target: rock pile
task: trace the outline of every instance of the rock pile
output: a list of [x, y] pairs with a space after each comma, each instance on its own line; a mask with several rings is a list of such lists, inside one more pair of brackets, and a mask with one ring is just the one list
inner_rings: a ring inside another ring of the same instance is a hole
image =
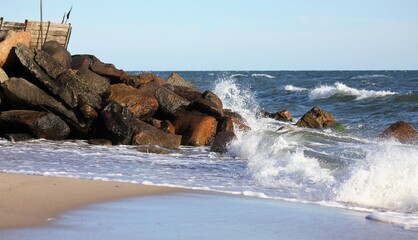
[[[211, 145], [218, 134], [215, 150], [222, 151], [224, 145], [234, 137], [234, 128], [249, 129], [244, 120], [239, 114], [223, 108], [222, 101], [211, 91], [202, 92], [175, 72], [166, 80], [153, 74], [143, 74], [135, 75], [116, 68], [114, 65], [102, 62], [93, 55], [72, 55], [57, 42], [47, 42], [41, 50], [29, 48], [26, 42], [8, 40], [3, 54], [8, 54], [0, 71], [0, 134], [11, 139], [27, 139], [28, 134], [35, 138], [61, 140], [69, 138], [86, 139], [90, 142], [107, 145], [112, 144], [154, 145], [169, 148], [177, 148], [181, 145], [200, 146]], [[229, 137], [224, 137], [227, 131]], [[11, 43], [16, 43], [11, 47]]]

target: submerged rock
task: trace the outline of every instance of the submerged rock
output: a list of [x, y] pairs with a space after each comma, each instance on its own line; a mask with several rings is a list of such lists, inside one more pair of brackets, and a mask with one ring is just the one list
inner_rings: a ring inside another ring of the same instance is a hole
[[401, 142], [406, 143], [411, 142], [417, 139], [418, 139], [418, 133], [416, 129], [410, 124], [406, 122], [402, 121], [399, 121], [392, 124], [380, 134], [379, 133], [379, 137], [386, 138], [394, 138]]
[[136, 125], [136, 132], [133, 137], [132, 144], [141, 145], [154, 145], [162, 147], [176, 149], [180, 147], [181, 141], [182, 136], [173, 134], [166, 133], [163, 131], [158, 129], [153, 126], [142, 121], [138, 121]]
[[295, 124], [299, 127], [314, 128], [319, 129], [328, 128], [334, 126], [336, 123], [334, 116], [330, 113], [317, 107], [314, 107], [309, 111], [302, 116], [302, 118]]

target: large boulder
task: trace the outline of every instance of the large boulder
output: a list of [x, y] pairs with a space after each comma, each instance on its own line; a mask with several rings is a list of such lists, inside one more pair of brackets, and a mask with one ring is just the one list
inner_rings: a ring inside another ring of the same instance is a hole
[[[234, 131], [235, 129], [239, 129], [241, 131], [250, 131], [251, 129], [248, 125], [248, 124], [245, 118], [240, 115], [239, 113], [231, 111], [230, 109], [225, 109], [223, 110], [224, 116], [223, 120], [221, 120], [221, 124], [223, 124], [222, 122], [226, 120], [227, 121], [229, 122], [228, 117], [232, 123], [234, 127]], [[227, 126], [231, 123], [226, 123], [227, 125], [225, 126]]]
[[191, 103], [188, 107], [188, 109], [193, 110], [195, 110], [213, 116], [217, 119], [219, 120], [220, 119], [223, 117], [223, 109], [218, 105], [215, 103], [209, 100], [201, 98], [202, 99], [197, 99]]
[[190, 112], [186, 112], [177, 116], [174, 124], [176, 130], [176, 134], [179, 134], [183, 136], [182, 141], [182, 145], [200, 146], [207, 145], [212, 139], [215, 135], [217, 131], [217, 121], [213, 116], [209, 116], [196, 111], [192, 111]]
[[74, 112], [36, 86], [22, 78], [12, 78], [7, 81], [1, 84], [3, 90], [6, 98], [11, 105], [17, 108], [23, 109], [48, 110], [60, 116], [65, 120], [75, 127], [83, 132], [87, 132], [89, 127], [87, 123], [77, 118]]
[[85, 69], [89, 69], [98, 74], [105, 77], [110, 79], [114, 83], [121, 83], [125, 81], [129, 75], [122, 70], [116, 68], [113, 64], [105, 63], [101, 61], [96, 57], [92, 55], [72, 55], [72, 68], [78, 70]]
[[409, 142], [413, 142], [413, 141], [418, 139], [418, 133], [416, 129], [410, 124], [406, 122], [402, 121], [399, 121], [392, 124], [379, 135], [379, 137], [386, 138], [394, 138], [401, 142], [405, 143]]
[[299, 127], [302, 127], [319, 129], [328, 128], [334, 126], [336, 123], [334, 116], [330, 113], [317, 107], [314, 107], [309, 111], [302, 116], [302, 118], [295, 124]]
[[232, 132], [219, 132], [215, 137], [211, 147], [211, 151], [222, 153], [224, 153], [228, 151], [228, 144], [232, 141], [236, 139], [236, 135]]
[[150, 73], [144, 73], [136, 75], [131, 75], [127, 76], [125, 81], [123, 82], [126, 84], [131, 86], [135, 88], [137, 88], [142, 84], [150, 83], [154, 83], [159, 85], [163, 85], [166, 84], [166, 81], [162, 78], [154, 74]]
[[149, 117], [155, 114], [158, 109], [158, 103], [155, 97], [149, 93], [144, 93], [137, 89], [132, 87], [125, 84], [116, 84], [111, 86], [111, 92], [109, 100], [114, 101], [133, 112], [135, 116], [139, 119], [144, 119]]
[[156, 145], [161, 147], [172, 148], [179, 148], [181, 141], [182, 136], [173, 134], [166, 133], [158, 129], [153, 126], [142, 121], [138, 121], [136, 128], [136, 132], [132, 140], [132, 144], [141, 145]]
[[55, 41], [48, 41], [44, 43], [41, 50], [47, 53], [52, 57], [59, 63], [60, 63], [63, 68], [70, 69], [71, 67], [71, 63], [72, 59], [71, 55], [59, 42]]
[[202, 97], [202, 93], [199, 91], [188, 87], [176, 86], [173, 85], [173, 90], [176, 94], [189, 101], [190, 102], [192, 102], [198, 99], [201, 99]]
[[138, 120], [136, 118], [132, 112], [126, 108], [116, 102], [112, 101], [101, 111], [102, 122], [103, 121], [104, 128], [101, 133], [105, 137], [112, 141], [113, 144], [122, 144], [126, 145], [131, 144], [132, 138], [136, 131], [136, 124]]
[[11, 134], [14, 130], [21, 131], [22, 127], [27, 130], [33, 135], [38, 138], [42, 138], [56, 140], [61, 140], [66, 138], [70, 134], [70, 129], [66, 123], [62, 119], [55, 115], [49, 112], [42, 111], [42, 112], [37, 111], [25, 110], [11, 110], [11, 111], [0, 112], [0, 121], [1, 125], [6, 124], [8, 129], [6, 130], [12, 130]]
[[158, 100], [159, 110], [163, 115], [167, 115], [171, 117], [176, 115], [174, 114], [181, 109], [186, 108], [190, 102], [171, 91], [157, 84], [153, 83], [146, 83], [148, 84], [143, 84], [138, 88], [141, 92], [146, 93], [150, 93]]
[[78, 77], [79, 81], [83, 83], [89, 91], [95, 93], [99, 95], [103, 98], [106, 99], [110, 93], [110, 80], [97, 74], [92, 71], [88, 69], [82, 69], [76, 72]]
[[173, 72], [166, 81], [168, 83], [175, 86], [186, 87], [196, 91], [199, 91], [199, 89], [197, 88], [191, 83], [187, 81], [177, 73]]
[[221, 99], [214, 93], [210, 91], [206, 91], [202, 94], [202, 98], [207, 100], [215, 104], [219, 109], [223, 109], [223, 104]]
[[30, 46], [31, 36], [30, 32], [23, 31], [19, 32], [17, 32], [10, 30], [7, 34], [4, 40], [0, 42], [0, 67], [3, 67], [12, 55], [13, 54], [12, 49], [19, 44], [22, 44], [28, 47]]

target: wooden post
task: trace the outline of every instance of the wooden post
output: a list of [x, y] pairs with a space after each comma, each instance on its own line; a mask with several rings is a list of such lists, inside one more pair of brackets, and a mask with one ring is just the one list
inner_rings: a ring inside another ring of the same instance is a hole
[[40, 0], [40, 23], [41, 21], [40, 26], [41, 42], [41, 48], [43, 44], [43, 20], [42, 5], [42, 0]]

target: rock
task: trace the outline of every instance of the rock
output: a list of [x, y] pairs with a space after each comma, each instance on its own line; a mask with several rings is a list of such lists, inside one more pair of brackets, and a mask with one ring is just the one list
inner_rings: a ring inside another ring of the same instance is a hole
[[174, 72], [169, 77], [166, 82], [170, 84], [175, 86], [186, 87], [196, 91], [199, 91], [199, 89], [197, 88], [191, 83], [187, 81], [178, 74]]
[[86, 104], [81, 107], [80, 106], [80, 110], [83, 115], [85, 119], [89, 120], [93, 120], [97, 118], [98, 116], [98, 114], [92, 106], [88, 104]]
[[379, 137], [386, 138], [394, 138], [403, 143], [413, 142], [414, 141], [418, 139], [418, 133], [416, 129], [410, 124], [406, 122], [402, 121], [397, 121], [399, 122], [396, 122], [391, 125], [380, 134], [379, 133]]
[[100, 96], [104, 99], [106, 99], [110, 93], [110, 80], [95, 73], [88, 69], [81, 69], [76, 73], [79, 78], [79, 79], [87, 88], [90, 92], [94, 92]]
[[275, 113], [273, 117], [274, 119], [280, 121], [289, 122], [293, 121], [293, 118], [291, 114], [288, 110], [282, 110], [282, 111]]
[[2, 84], [1, 84], [6, 98], [11, 105], [17, 108], [28, 108], [33, 109], [42, 110], [46, 109], [51, 111], [60, 116], [70, 124], [83, 132], [87, 132], [90, 125], [79, 119], [72, 110], [66, 108], [63, 104], [47, 94], [36, 86], [22, 78], [12, 78]]
[[19, 129], [23, 126], [29, 130], [31, 134], [38, 138], [42, 138], [54, 140], [62, 140], [66, 138], [70, 133], [70, 129], [66, 123], [62, 119], [55, 115], [49, 112], [42, 112], [27, 110], [11, 110], [0, 113], [0, 122], [4, 122], [10, 124], [11, 128], [15, 127]]
[[174, 90], [174, 93], [189, 101], [190, 102], [192, 102], [198, 99], [200, 99], [202, 98], [202, 94], [201, 92], [191, 88], [178, 86], [173, 86]]
[[89, 139], [87, 142], [87, 143], [92, 145], [107, 146], [112, 146], [112, 142], [110, 140], [106, 139]]
[[111, 92], [109, 100], [114, 101], [118, 103], [122, 106], [128, 109], [139, 119], [144, 119], [149, 117], [155, 114], [158, 109], [158, 102], [156, 98], [152, 94], [144, 92], [132, 87], [125, 84], [116, 84], [111, 86]]
[[234, 121], [232, 117], [224, 117], [219, 121], [217, 129], [218, 133], [221, 132], [234, 132]]
[[176, 130], [176, 134], [179, 134], [183, 136], [182, 141], [182, 145], [201, 146], [208, 144], [211, 139], [215, 136], [217, 129], [217, 122], [215, 118], [211, 116], [195, 111], [187, 112], [177, 115], [174, 125]]
[[138, 89], [143, 93], [150, 93], [157, 99], [159, 107], [159, 111], [164, 115], [167, 115], [171, 117], [176, 115], [174, 114], [179, 110], [185, 108], [189, 105], [190, 102], [181, 97], [167, 89], [158, 85], [159, 84], [151, 83], [141, 85]]
[[112, 83], [122, 83], [128, 78], [128, 74], [122, 70], [118, 69], [112, 64], [105, 63], [101, 62], [98, 58], [92, 55], [72, 55], [72, 69], [80, 70], [85, 69], [89, 69], [97, 74], [110, 79]]
[[[34, 59], [37, 64], [42, 67], [46, 73], [51, 77], [40, 81], [48, 87], [51, 92], [59, 97], [69, 106], [73, 108], [80, 107], [85, 104], [88, 104], [92, 106], [97, 109], [101, 109], [102, 100], [100, 95], [96, 91], [89, 83], [78, 78], [76, 74], [72, 71], [65, 69], [57, 62], [50, 56], [46, 53], [40, 50], [36, 50]], [[52, 77], [52, 82], [45, 82], [51, 80]]]
[[191, 103], [188, 107], [189, 108], [187, 109], [194, 110], [213, 116], [217, 119], [219, 120], [222, 119], [223, 115], [223, 109], [213, 102], [209, 100], [205, 99], [201, 98], [203, 99], [197, 99]]
[[12, 142], [16, 142], [27, 141], [35, 140], [35, 139], [32, 135], [25, 133], [12, 133], [10, 134], [6, 134], [4, 137], [8, 140]]
[[313, 107], [309, 112], [305, 113], [302, 117], [296, 124], [299, 127], [313, 128], [320, 129], [327, 128], [331, 127], [336, 124], [336, 121], [333, 115], [330, 113], [317, 107]]
[[213, 143], [211, 147], [211, 151], [222, 153], [224, 153], [228, 151], [228, 147], [227, 147], [230, 142], [236, 139], [236, 137], [235, 133], [231, 132], [219, 132], [215, 137]]
[[210, 91], [206, 91], [202, 94], [202, 98], [207, 100], [213, 103], [217, 106], [218, 109], [223, 109], [223, 104], [220, 98], [214, 93]]
[[141, 145], [155, 145], [168, 148], [179, 148], [181, 141], [182, 137], [178, 135], [170, 134], [164, 132], [142, 121], [138, 121], [136, 128], [136, 133], [133, 137], [132, 144]]
[[147, 118], [149, 119], [143, 120], [147, 123], [161, 130], [166, 133], [175, 134], [175, 128], [173, 124], [170, 121], [166, 120], [160, 120], [152, 118]]
[[12, 61], [8, 58], [12, 56], [11, 55], [13, 47], [17, 46], [18, 44], [22, 44], [28, 47], [30, 46], [31, 36], [30, 32], [23, 31], [19, 32], [11, 31], [12, 30], [8, 31], [7, 35], [4, 40], [0, 42], [0, 68], [4, 66], [5, 65], [7, 61]]
[[5, 81], [9, 80], [9, 78], [6, 73], [1, 67], [0, 69], [0, 84], [5, 82]]
[[122, 106], [116, 102], [110, 101], [108, 105], [101, 111], [101, 115], [106, 132], [101, 134], [104, 134], [107, 138], [111, 140], [113, 144], [122, 144], [126, 145], [131, 143], [133, 135], [135, 134], [137, 120], [132, 112], [126, 108]]
[[71, 63], [72, 59], [71, 55], [61, 44], [56, 41], [48, 41], [44, 43], [41, 50], [47, 53], [57, 61], [62, 67], [66, 69], [70, 69], [71, 67]]
[[238, 129], [241, 131], [249, 131], [252, 129], [247, 125], [247, 121], [239, 114], [240, 113], [234, 112], [228, 109], [224, 109], [223, 113], [226, 118], [230, 117], [234, 127], [234, 131], [236, 127]]
[[143, 74], [133, 75], [129, 76], [126, 80], [125, 83], [135, 88], [138, 88], [140, 85], [148, 83], [154, 83], [159, 85], [163, 85], [166, 84], [166, 81], [160, 77], [154, 74], [150, 73], [141, 73]]
[[257, 117], [268, 118], [274, 118], [274, 114], [271, 113], [265, 110], [261, 110], [261, 111], [257, 113]]

